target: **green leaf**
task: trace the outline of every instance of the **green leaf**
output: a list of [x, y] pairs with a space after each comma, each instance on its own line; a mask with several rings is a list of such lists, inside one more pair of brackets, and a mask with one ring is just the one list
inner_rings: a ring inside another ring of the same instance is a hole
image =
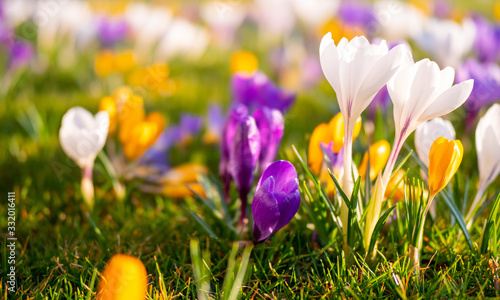
[[253, 244], [249, 244], [245, 247], [244, 251], [240, 265], [239, 270], [237, 274], [230, 293], [228, 299], [231, 300], [235, 300], [237, 299], [241, 289], [241, 287], [243, 284], [249, 262], [250, 255], [253, 247]]
[[393, 170], [391, 174], [391, 177], [402, 167], [411, 156], [413, 152], [413, 150], [410, 150], [410, 151], [397, 165]]
[[207, 223], [196, 214], [194, 212], [190, 211], [190, 213], [193, 217], [205, 230], [209, 234], [211, 238], [218, 239], [220, 238], [210, 229], [210, 228]]
[[235, 261], [239, 246], [237, 242], [234, 242], [228, 260], [228, 265], [224, 279], [223, 288], [224, 294], [223, 299], [228, 299], [230, 292], [232, 285], [233, 287], [234, 277], [234, 268], [236, 264]]
[[473, 250], [473, 245], [472, 240], [466, 226], [463, 216], [460, 212], [458, 208], [446, 189], [445, 189], [441, 191], [441, 193], [442, 197], [445, 201], [448, 206], [449, 207], [452, 214], [455, 218], [465, 237], [468, 245], [471, 250]]
[[[500, 206], [500, 194], [499, 194], [496, 199], [494, 203], [483, 232], [483, 234], [481, 246], [481, 253], [485, 255], [488, 249], [488, 245], [490, 238], [490, 233], [493, 226], [496, 230], [495, 222]], [[496, 236], [493, 237], [496, 238]]]
[[395, 205], [385, 211], [379, 219], [375, 226], [375, 227], [372, 234], [370, 244], [367, 253], [371, 253], [375, 247], [376, 241], [379, 235], [389, 216], [394, 210], [397, 206], [398, 205]]

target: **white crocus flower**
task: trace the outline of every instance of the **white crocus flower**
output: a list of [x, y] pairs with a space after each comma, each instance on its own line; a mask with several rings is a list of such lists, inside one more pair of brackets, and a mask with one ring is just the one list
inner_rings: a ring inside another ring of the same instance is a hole
[[464, 103], [471, 93], [473, 86], [473, 80], [469, 80], [453, 85], [454, 79], [454, 69], [450, 67], [440, 70], [437, 64], [427, 59], [415, 63], [410, 59], [403, 63], [397, 72], [387, 85], [389, 94], [393, 103], [393, 112], [395, 124], [395, 138], [388, 161], [381, 179], [376, 182], [375, 193], [370, 200], [364, 237], [365, 246], [369, 243], [375, 223], [379, 218], [382, 201], [395, 164], [400, 151], [406, 139], [419, 125], [428, 120], [450, 113]]
[[476, 28], [473, 21], [469, 19], [465, 19], [461, 24], [459, 24], [451, 20], [428, 19], [421, 34], [416, 37], [416, 42], [421, 48], [430, 53], [434, 57], [441, 67], [451, 66], [452, 67], [458, 67], [461, 63], [463, 58], [472, 48], [475, 42]]
[[391, 42], [406, 40], [418, 36], [421, 32], [424, 24], [425, 16], [421, 11], [411, 4], [401, 1], [385, 0], [387, 1], [378, 1], [374, 3], [374, 9], [377, 20], [378, 29], [379, 31], [377, 35]]
[[308, 27], [316, 28], [330, 19], [333, 18], [336, 13], [341, 2], [337, 0], [311, 0], [307, 1], [301, 0], [293, 0], [293, 6], [295, 13], [301, 21], [305, 23]]
[[429, 121], [425, 122], [418, 127], [415, 132], [415, 146], [417, 154], [419, 158], [426, 167], [430, 166], [429, 165], [429, 155], [430, 149], [433, 143], [436, 139], [440, 137], [444, 137], [450, 140], [455, 140], [456, 134], [453, 126], [451, 122], [447, 120], [443, 120], [442, 118], [436, 118]]
[[81, 168], [83, 172], [81, 188], [84, 199], [92, 209], [94, 192], [92, 181], [92, 170], [95, 159], [98, 153], [103, 147], [106, 141], [109, 125], [109, 116], [107, 112], [103, 111], [96, 114], [95, 117], [88, 111], [81, 107], [73, 107], [63, 116], [62, 123], [59, 133], [59, 137], [61, 145], [65, 153]]
[[454, 69], [450, 67], [440, 70], [438, 65], [434, 62], [428, 59], [424, 59], [415, 63], [411, 60], [404, 63], [387, 85], [388, 91], [394, 106], [395, 136], [394, 144], [384, 174], [383, 183], [387, 184], [401, 147], [406, 139], [419, 125], [428, 120], [445, 115], [456, 109], [466, 101], [472, 91], [473, 85], [473, 80], [469, 80], [453, 85], [455, 74]]
[[[352, 139], [355, 122], [370, 103], [378, 92], [396, 72], [404, 55], [410, 56], [409, 52], [404, 45], [398, 45], [389, 52], [385, 40], [378, 44], [370, 44], [364, 36], [354, 38], [349, 42], [344, 37], [336, 46], [329, 32], [323, 37], [320, 46], [320, 59], [323, 72], [328, 81], [335, 91], [345, 125], [344, 146], [344, 174], [351, 174], [352, 156]], [[346, 194], [350, 196], [353, 188], [353, 181], [351, 176], [343, 176], [343, 184]]]
[[476, 130], [475, 141], [478, 158], [479, 178], [479, 186], [478, 191], [469, 211], [466, 219], [469, 219], [482, 198], [485, 191], [488, 186], [500, 173], [500, 105], [495, 103], [479, 121]]

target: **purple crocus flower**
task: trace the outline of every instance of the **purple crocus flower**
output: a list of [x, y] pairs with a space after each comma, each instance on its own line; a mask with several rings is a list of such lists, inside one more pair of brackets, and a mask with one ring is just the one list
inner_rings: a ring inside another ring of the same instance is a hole
[[240, 224], [243, 224], [243, 221], [246, 217], [247, 196], [253, 184], [253, 173], [258, 161], [261, 149], [260, 134], [256, 124], [254, 118], [250, 116], [245, 116], [238, 121], [234, 134], [234, 139], [231, 145], [229, 155], [229, 170], [239, 192], [241, 202], [241, 213]]
[[102, 17], [99, 21], [97, 30], [99, 38], [101, 42], [104, 46], [108, 47], [112, 46], [122, 40], [125, 36], [128, 30], [128, 26], [127, 22], [123, 19], [114, 18], [106, 17]]
[[476, 28], [476, 37], [474, 47], [475, 52], [477, 53], [478, 59], [482, 62], [494, 62], [498, 60], [500, 52], [500, 28], [498, 25], [491, 23], [480, 15], [476, 15], [472, 18], [475, 24]]
[[273, 162], [276, 156], [284, 131], [284, 123], [283, 116], [279, 110], [264, 107], [255, 111], [253, 115], [260, 133], [261, 141], [261, 150], [259, 158], [259, 168], [263, 171]]
[[361, 27], [367, 29], [373, 28], [377, 21], [372, 6], [368, 4], [360, 2], [354, 1], [343, 1], [340, 6], [338, 13], [339, 17], [343, 23], [352, 26], [356, 27]]
[[300, 204], [300, 194], [298, 188], [299, 184], [296, 171], [293, 165], [287, 161], [276, 161], [266, 169], [258, 182], [252, 204], [252, 212], [254, 221], [253, 228], [253, 234], [255, 242], [261, 242], [270, 238], [274, 233], [288, 224], [297, 212]]
[[333, 151], [333, 141], [326, 145], [325, 143], [321, 142], [320, 143], [320, 147], [326, 159], [326, 161], [330, 166], [330, 167], [334, 172], [337, 171], [342, 170], [343, 164], [343, 149], [342, 147], [338, 154]]
[[205, 143], [210, 144], [216, 144], [220, 142], [223, 131], [225, 119], [221, 107], [218, 105], [211, 105], [208, 110], [208, 114], [206, 128], [206, 132], [203, 139]]
[[246, 105], [251, 110], [264, 106], [278, 109], [283, 113], [288, 110], [295, 101], [296, 95], [278, 87], [262, 72], [257, 72], [251, 75], [238, 73], [232, 76], [231, 86], [234, 102]]
[[239, 120], [244, 117], [248, 115], [248, 109], [243, 105], [239, 104], [234, 107], [230, 112], [227, 119], [226, 124], [224, 125], [222, 138], [221, 139], [221, 155], [219, 165], [219, 172], [222, 178], [223, 183], [224, 187], [224, 196], [227, 202], [229, 202], [229, 192], [231, 180], [231, 174], [229, 168], [230, 151], [233, 141], [234, 136]]
[[474, 84], [473, 89], [468, 99], [464, 104], [467, 111], [467, 125], [472, 125], [474, 122], [478, 112], [483, 107], [496, 101], [500, 100], [500, 67], [495, 63], [482, 63], [472, 59], [468, 59], [464, 63], [456, 72], [455, 82], [458, 83], [470, 79], [474, 79]]
[[33, 56], [34, 52], [32, 45], [29, 43], [17, 40], [12, 43], [10, 50], [10, 54], [9, 63], [11, 68], [18, 68], [26, 65]]

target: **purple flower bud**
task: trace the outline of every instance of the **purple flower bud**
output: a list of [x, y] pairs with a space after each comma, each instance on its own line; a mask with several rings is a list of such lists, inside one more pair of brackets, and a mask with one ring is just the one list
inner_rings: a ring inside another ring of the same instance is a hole
[[238, 121], [230, 150], [229, 161], [229, 170], [236, 185], [239, 191], [242, 202], [242, 205], [246, 205], [246, 197], [253, 184], [253, 173], [258, 161], [261, 149], [260, 138], [260, 134], [253, 117], [249, 116], [245, 116]]
[[296, 171], [293, 165], [287, 161], [276, 161], [269, 166], [264, 172], [259, 181], [256, 188], [256, 192], [252, 204], [252, 212], [254, 221], [253, 228], [253, 233], [255, 242], [261, 242], [267, 240], [277, 231], [289, 223], [297, 212], [300, 204], [300, 194], [298, 188], [299, 184]]
[[230, 172], [228, 167], [229, 165], [230, 151], [237, 125], [240, 119], [248, 115], [248, 111], [245, 105], [236, 105], [230, 112], [227, 120], [225, 125], [224, 125], [222, 138], [221, 141], [221, 154], [219, 166], [219, 171], [224, 183], [225, 187], [226, 194], [226, 198], [228, 197], [227, 193], [228, 193], [231, 177]]
[[283, 117], [280, 111], [276, 109], [270, 109], [265, 107], [255, 111], [253, 115], [260, 133], [261, 139], [261, 150], [259, 158], [259, 168], [263, 171], [274, 161], [284, 132], [284, 122]]

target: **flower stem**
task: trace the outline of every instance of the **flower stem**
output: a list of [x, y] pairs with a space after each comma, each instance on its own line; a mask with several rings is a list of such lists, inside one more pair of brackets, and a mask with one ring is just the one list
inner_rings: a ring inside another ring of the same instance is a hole
[[342, 188], [345, 194], [350, 198], [352, 193], [353, 188], [352, 169], [352, 139], [354, 127], [349, 123], [351, 123], [348, 117], [344, 129], [344, 150], [343, 148], [344, 154], [343, 153], [344, 170]]
[[244, 191], [240, 191], [239, 196], [240, 196], [241, 204], [241, 208], [240, 206], [241, 212], [239, 223], [240, 228], [241, 227], [245, 224], [246, 216], [246, 211], [248, 199], [248, 192]]
[[93, 209], [94, 203], [94, 188], [92, 180], [93, 167], [93, 163], [89, 164], [82, 169], [82, 174], [81, 189], [82, 195], [86, 203], [90, 209], [91, 210]]

